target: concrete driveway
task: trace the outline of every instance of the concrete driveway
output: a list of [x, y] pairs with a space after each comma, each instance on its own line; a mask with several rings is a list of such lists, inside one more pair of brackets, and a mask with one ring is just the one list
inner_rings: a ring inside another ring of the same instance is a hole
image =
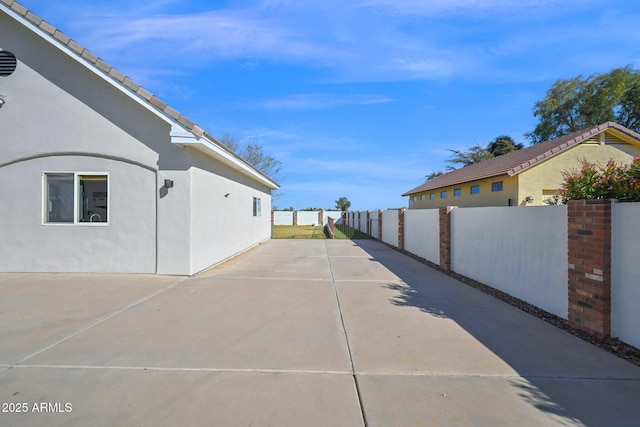
[[568, 334], [419, 263], [375, 241], [273, 240], [199, 276], [190, 278], [136, 275], [0, 274], [0, 425], [5, 426], [178, 426], [411, 426], [420, 425], [449, 426], [640, 426], [640, 369]]

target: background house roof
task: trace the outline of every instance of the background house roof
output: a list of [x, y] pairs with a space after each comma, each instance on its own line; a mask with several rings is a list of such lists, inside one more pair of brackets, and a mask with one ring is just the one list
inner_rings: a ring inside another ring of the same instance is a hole
[[[225, 145], [217, 140], [203, 129], [153, 94], [116, 69], [53, 26], [14, 0], [0, 0], [0, 6], [8, 7], [12, 11], [34, 27], [42, 34], [46, 36], [57, 45], [63, 48], [79, 61], [91, 67], [106, 79], [109, 79], [117, 84], [130, 96], [135, 98], [148, 108], [159, 113], [195, 137], [195, 143], [188, 143], [179, 145], [201, 145], [196, 148], [226, 163], [231, 163], [217, 155], [218, 148], [241, 164], [241, 171], [258, 179], [274, 189], [280, 188], [278, 184]], [[202, 146], [202, 140], [215, 146]]]
[[489, 178], [506, 175], [513, 176], [565, 150], [590, 138], [608, 130], [613, 131], [627, 139], [633, 139], [640, 144], [640, 134], [613, 122], [608, 122], [603, 124], [567, 135], [490, 159], [455, 170], [437, 177], [403, 194], [404, 196]]

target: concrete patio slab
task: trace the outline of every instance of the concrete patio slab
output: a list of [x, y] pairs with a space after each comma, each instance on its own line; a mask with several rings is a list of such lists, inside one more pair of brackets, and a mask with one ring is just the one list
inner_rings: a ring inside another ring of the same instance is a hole
[[601, 381], [590, 379], [459, 376], [376, 376], [357, 376], [367, 422], [369, 427], [404, 426], [466, 426], [483, 427], [506, 426], [608, 426], [625, 427], [638, 425], [637, 395], [638, 385], [628, 381]]
[[[630, 426], [640, 420], [640, 368], [616, 357], [432, 269], [376, 241], [271, 241], [195, 277], [0, 274], [0, 401], [6, 404], [27, 403], [29, 413], [0, 412], [0, 425], [18, 426], [27, 425], [246, 425], [375, 426], [432, 425], [511, 426], [515, 425]], [[39, 413], [32, 410], [35, 404], [62, 411]], [[66, 403], [72, 404], [71, 412], [64, 412]]]
[[28, 274], [12, 275], [3, 273], [0, 277], [0, 319], [2, 344], [0, 348], [0, 363], [12, 364], [65, 338], [82, 330], [124, 308], [180, 282], [185, 278], [167, 276], [127, 275]]
[[263, 280], [251, 282], [244, 280], [194, 278], [147, 301], [92, 329], [24, 362], [30, 364], [146, 367], [293, 370], [349, 373], [351, 366], [332, 283], [328, 282]]
[[[62, 368], [22, 368], [5, 372], [0, 378], [3, 401], [28, 402], [29, 413], [0, 413], [0, 424], [5, 427], [40, 426], [207, 426], [363, 426], [355, 385], [350, 375], [331, 375], [327, 374], [211, 371], [193, 370], [134, 370]], [[61, 408], [70, 403], [70, 412], [32, 412], [33, 405], [42, 402], [58, 403]]]

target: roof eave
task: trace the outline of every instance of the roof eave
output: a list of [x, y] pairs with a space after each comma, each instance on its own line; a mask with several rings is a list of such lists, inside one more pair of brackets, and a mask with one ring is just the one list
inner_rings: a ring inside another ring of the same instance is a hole
[[[221, 148], [217, 142], [206, 139], [204, 131], [147, 91], [143, 87], [133, 83], [128, 78], [83, 47], [69, 39], [66, 45], [62, 40], [66, 40], [66, 36], [58, 30], [48, 26], [53, 33], [44, 30], [39, 23], [46, 22], [28, 10], [26, 16], [22, 15], [12, 7], [17, 3], [8, 4], [3, 0], [0, 5], [4, 5], [3, 11], [9, 16], [31, 30], [42, 39], [126, 96], [171, 126], [171, 142], [177, 145], [193, 147], [215, 159], [235, 168], [248, 176], [272, 189], [280, 189], [279, 185], [244, 161], [237, 155]], [[158, 106], [163, 106], [164, 110], [160, 110]], [[69, 45], [73, 42], [73, 48]]]
[[262, 173], [235, 155], [223, 149], [213, 141], [203, 137], [200, 137], [180, 127], [174, 126], [171, 132], [171, 143], [181, 147], [191, 147], [211, 157], [253, 179], [259, 182], [273, 190], [276, 190], [280, 188], [279, 184], [272, 180]]

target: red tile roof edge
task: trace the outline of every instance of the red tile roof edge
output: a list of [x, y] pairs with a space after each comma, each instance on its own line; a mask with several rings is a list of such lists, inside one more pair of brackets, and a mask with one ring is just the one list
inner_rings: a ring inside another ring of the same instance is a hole
[[567, 149], [607, 130], [614, 130], [636, 140], [640, 145], [640, 134], [614, 122], [608, 122], [566, 135], [510, 153], [467, 166], [444, 174], [438, 177], [402, 194], [402, 196], [454, 186], [501, 176], [512, 176], [522, 172], [562, 152]]

